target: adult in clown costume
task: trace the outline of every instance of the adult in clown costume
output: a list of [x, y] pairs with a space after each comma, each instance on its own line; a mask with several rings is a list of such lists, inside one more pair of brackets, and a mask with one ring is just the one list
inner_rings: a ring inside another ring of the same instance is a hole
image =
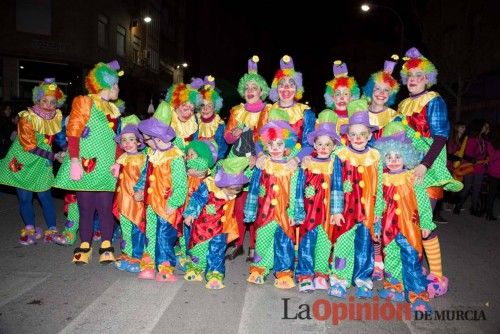
[[[260, 116], [269, 112], [270, 106], [264, 102], [268, 95], [270, 89], [264, 78], [258, 74], [258, 67], [259, 57], [255, 55], [248, 60], [248, 72], [240, 78], [238, 85], [238, 93], [246, 101], [231, 108], [230, 112], [230, 116], [225, 130], [224, 137], [227, 143], [232, 145], [228, 156], [249, 156], [253, 163], [251, 167], [255, 164], [255, 144], [258, 140], [258, 133], [263, 124], [264, 117]], [[235, 207], [235, 214], [239, 229], [239, 237], [236, 241], [234, 246], [228, 250], [228, 259], [232, 260], [243, 253], [243, 243], [246, 230], [248, 228], [250, 236], [250, 242], [247, 261], [251, 261], [253, 257], [255, 244], [255, 231], [254, 224], [245, 224], [243, 213], [245, 203], [248, 189], [244, 189], [236, 198]], [[251, 177], [252, 168], [248, 168], [245, 172], [248, 177]]]
[[[333, 110], [336, 116], [336, 129], [337, 133], [340, 133], [340, 127], [348, 123], [348, 117], [347, 106], [350, 101], [358, 99], [360, 94], [359, 86], [354, 77], [348, 75], [348, 69], [346, 63], [336, 59], [333, 64], [333, 70], [334, 78], [326, 83], [326, 89], [324, 95], [325, 103], [326, 107]], [[347, 137], [343, 135], [343, 142], [347, 142]]]
[[[422, 161], [415, 167], [414, 171], [416, 182], [423, 182], [427, 186], [432, 208], [434, 209], [436, 203], [443, 195], [443, 189], [450, 191], [459, 191], [464, 185], [453, 180], [446, 167], [446, 143], [450, 128], [446, 103], [437, 92], [427, 90], [437, 82], [437, 71], [434, 65], [415, 48], [411, 48], [406, 52], [402, 69], [400, 73], [402, 81], [407, 87], [410, 96], [402, 101], [398, 107], [398, 111], [403, 117], [403, 123], [407, 128], [407, 135], [414, 142], [422, 136], [420, 149], [425, 152]], [[439, 240], [435, 231], [424, 239], [423, 244], [430, 269], [428, 290], [431, 297], [438, 296], [445, 294], [448, 288], [448, 279], [443, 275]]]
[[199, 127], [196, 139], [203, 140], [211, 140], [215, 141], [218, 147], [218, 159], [222, 159], [226, 156], [227, 148], [227, 144], [224, 138], [225, 126], [224, 122], [219, 114], [223, 104], [223, 100], [219, 92], [215, 86], [215, 78], [210, 75], [204, 78], [203, 80], [199, 78], [194, 78], [191, 83], [192, 87], [199, 90], [202, 97], [202, 103], [199, 112], [196, 116], [198, 121]]
[[48, 229], [43, 233], [45, 242], [51, 242], [53, 237], [57, 234], [55, 211], [51, 191], [54, 179], [52, 162], [56, 159], [62, 161], [63, 152], [54, 154], [52, 150], [52, 144], [56, 142], [63, 151], [66, 147], [64, 135], [62, 131], [62, 114], [58, 107], [62, 106], [66, 98], [63, 92], [57, 85], [54, 78], [47, 78], [33, 89], [33, 106], [19, 113], [18, 134], [4, 159], [0, 161], [0, 183], [16, 188], [19, 201], [20, 214], [25, 226], [21, 231], [19, 241], [22, 245], [29, 245], [34, 244], [36, 240], [42, 238], [42, 230], [35, 226], [35, 215], [32, 201], [33, 193], [36, 193], [41, 204], [45, 221]]
[[[288, 115], [289, 119], [289, 123], [298, 137], [298, 144], [295, 150], [301, 152], [293, 152], [289, 159], [289, 168], [296, 166], [304, 156], [309, 155], [312, 151], [312, 147], [307, 140], [307, 135], [314, 130], [316, 118], [314, 112], [307, 104], [303, 104], [299, 102], [303, 96], [304, 90], [302, 74], [295, 70], [293, 60], [290, 56], [286, 55], [280, 59], [280, 69], [276, 72], [272, 82], [269, 97], [274, 103], [270, 109], [283, 109]], [[262, 124], [267, 124], [268, 120], [268, 113], [262, 115]], [[258, 163], [261, 168], [266, 159], [259, 159]]]
[[170, 125], [175, 132], [176, 135], [174, 143], [179, 148], [184, 151], [186, 146], [193, 140], [197, 138], [199, 126], [194, 112], [202, 103], [202, 97], [197, 89], [188, 84], [181, 83], [172, 85], [168, 90], [165, 100], [174, 111], [171, 118], [171, 123]]
[[397, 116], [397, 112], [393, 109], [389, 107], [395, 103], [397, 93], [399, 90], [399, 85], [397, 81], [392, 75], [395, 66], [398, 59], [398, 55], [393, 55], [391, 60], [386, 60], [384, 63], [383, 70], [373, 73], [366, 84], [363, 88], [364, 97], [369, 100], [369, 106], [368, 108], [370, 120], [370, 124], [377, 126], [378, 130], [373, 133], [371, 143], [380, 138], [383, 132], [383, 128]]
[[96, 211], [101, 222], [102, 242], [99, 252], [100, 256], [99, 261], [104, 264], [114, 262], [114, 249], [111, 245], [111, 241], [115, 222], [112, 212], [113, 197], [116, 186], [116, 179], [113, 175], [112, 170], [117, 154], [117, 146], [114, 140], [120, 114], [119, 109], [110, 101], [117, 100], [119, 91], [118, 82], [123, 72], [116, 60], [109, 63], [98, 63], [91, 69], [86, 78], [85, 82], [89, 95], [76, 97], [73, 102], [67, 126], [68, 153], [58, 173], [54, 186], [60, 188], [76, 192], [80, 216], [79, 232], [81, 243], [74, 251], [73, 262], [77, 264], [88, 264], [91, 257], [92, 250], [93, 222]]

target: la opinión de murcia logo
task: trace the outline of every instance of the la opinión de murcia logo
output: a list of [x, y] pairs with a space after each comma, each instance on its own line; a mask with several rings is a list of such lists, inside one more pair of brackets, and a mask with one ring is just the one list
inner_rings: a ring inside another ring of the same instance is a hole
[[398, 303], [394, 304], [386, 300], [380, 301], [377, 295], [369, 302], [357, 302], [353, 296], [349, 296], [347, 302], [332, 302], [326, 299], [318, 299], [311, 305], [306, 303], [300, 304], [295, 308], [289, 303], [290, 298], [282, 298], [283, 304], [283, 313], [282, 320], [313, 320], [324, 321], [331, 320], [331, 323], [335, 325], [344, 320], [372, 320], [376, 321], [380, 320], [389, 321], [415, 320], [434, 321], [477, 321], [486, 320], [486, 316], [483, 310], [437, 310], [426, 312], [416, 311], [412, 313], [410, 303]]

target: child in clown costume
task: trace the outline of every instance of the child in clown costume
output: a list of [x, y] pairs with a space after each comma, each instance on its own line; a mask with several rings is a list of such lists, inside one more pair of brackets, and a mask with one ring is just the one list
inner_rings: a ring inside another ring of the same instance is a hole
[[375, 226], [376, 234], [383, 244], [385, 271], [384, 289], [380, 291], [380, 297], [395, 301], [409, 300], [413, 310], [423, 311], [430, 311], [429, 296], [427, 289], [428, 282], [422, 270], [422, 260], [423, 256], [422, 237], [427, 237], [436, 226], [432, 221], [432, 212], [425, 186], [421, 183], [415, 183], [412, 168], [420, 163], [420, 154], [413, 145], [410, 139], [406, 137], [404, 126], [399, 122], [391, 122], [385, 127], [383, 136], [378, 139], [375, 146], [380, 152], [383, 161], [387, 170], [383, 175], [383, 192], [386, 205], [380, 226]]
[[[187, 191], [187, 177], [183, 152], [171, 142], [176, 134], [169, 125], [173, 114], [168, 104], [166, 109], [161, 108], [150, 118], [141, 122], [139, 128], [146, 143], [149, 147], [147, 172], [144, 178], [140, 179], [134, 190], [143, 193], [146, 210], [146, 226], [141, 228], [142, 232], [146, 234], [146, 245], [144, 254], [140, 264], [139, 278], [146, 279], [155, 279], [160, 282], [174, 282], [176, 278], [173, 273], [176, 262], [174, 247], [178, 238], [178, 230], [176, 226], [178, 219], [179, 209], [185, 202]], [[158, 271], [155, 275], [155, 266]]]
[[311, 291], [315, 289], [327, 290], [329, 286], [327, 282], [329, 271], [329, 261], [332, 247], [334, 222], [342, 219], [343, 205], [342, 172], [340, 159], [331, 153], [341, 141], [335, 130], [335, 116], [332, 110], [327, 109], [318, 114], [318, 124], [315, 130], [308, 135], [308, 142], [315, 147], [315, 157], [303, 160], [299, 171], [297, 183], [297, 197], [295, 209], [295, 222], [300, 223], [299, 231], [298, 263], [295, 271], [299, 284], [299, 291]]
[[[68, 246], [74, 245], [76, 241], [79, 227], [79, 210], [75, 191], [66, 192], [64, 199], [64, 213], [66, 217], [63, 230], [54, 237], [54, 242], [59, 245]], [[101, 232], [100, 223], [97, 214], [95, 212], [93, 227], [93, 241], [100, 241], [102, 237]], [[125, 107], [125, 101], [118, 99], [113, 102], [120, 112], [120, 114], [123, 114]], [[69, 118], [66, 118], [62, 128], [66, 137], [66, 124]], [[116, 233], [118, 229], [116, 224], [115, 226], [115, 231], [113, 235], [113, 242], [115, 239]], [[116, 130], [119, 131], [120, 126], [116, 125]], [[84, 132], [84, 136], [89, 135]], [[118, 119], [118, 124], [120, 123], [120, 119]]]
[[145, 147], [142, 136], [139, 132], [138, 125], [140, 120], [134, 115], [122, 118], [121, 123], [122, 128], [120, 134], [115, 137], [115, 141], [119, 144], [124, 153], [117, 159], [116, 163], [120, 168], [114, 168], [118, 182], [115, 194], [114, 205], [114, 213], [120, 223], [120, 227], [122, 232], [122, 239], [121, 244], [122, 254], [115, 264], [117, 269], [136, 273], [140, 271], [139, 263], [143, 256], [145, 235], [140, 229], [144, 224], [143, 220], [144, 214], [144, 202], [134, 200], [135, 191], [134, 187], [139, 179], [146, 163], [146, 155], [140, 151]]
[[197, 89], [188, 84], [181, 83], [172, 85], [168, 90], [165, 100], [174, 111], [171, 118], [171, 124], [170, 124], [176, 135], [174, 143], [179, 148], [184, 151], [187, 144], [191, 141], [197, 138], [199, 126], [194, 112], [196, 108], [200, 107], [202, 103], [202, 96], [197, 90]]
[[[257, 64], [259, 61], [259, 57], [255, 55], [248, 60], [248, 72], [239, 80], [238, 87], [238, 92], [245, 102], [233, 107], [230, 111], [229, 119], [225, 130], [224, 137], [227, 143], [232, 145], [228, 156], [248, 156], [251, 160], [250, 167], [245, 172], [248, 177], [251, 177], [252, 170], [255, 163], [256, 153], [255, 148], [255, 144], [258, 140], [259, 131], [263, 124], [263, 117], [260, 116], [268, 113], [270, 106], [264, 102], [268, 95], [270, 89], [264, 78], [258, 74]], [[243, 254], [243, 245], [246, 229], [248, 228], [250, 235], [250, 242], [247, 261], [251, 261], [254, 255], [255, 239], [255, 231], [254, 224], [245, 224], [243, 212], [248, 189], [244, 189], [236, 198], [235, 209], [235, 214], [239, 229], [239, 237], [235, 242], [234, 247], [228, 249], [228, 259], [233, 260], [239, 255]]]
[[202, 140], [211, 140], [215, 141], [218, 147], [218, 159], [222, 159], [226, 156], [227, 148], [227, 144], [224, 138], [225, 126], [224, 122], [218, 114], [222, 107], [223, 101], [219, 91], [215, 87], [215, 78], [212, 76], [205, 76], [204, 80], [197, 78], [193, 78], [191, 85], [193, 88], [198, 89], [202, 97], [202, 102], [199, 114], [197, 114], [197, 118], [199, 127], [196, 138]]
[[348, 104], [349, 122], [341, 126], [341, 134], [348, 136], [349, 142], [347, 147], [343, 147], [336, 152], [342, 163], [342, 175], [344, 195], [344, 208], [343, 217], [334, 223], [333, 244], [332, 274], [330, 278], [331, 287], [327, 294], [341, 298], [346, 298], [346, 290], [352, 284], [356, 285], [356, 296], [360, 298], [371, 298], [373, 285], [371, 278], [374, 264], [373, 252], [374, 226], [375, 221], [381, 217], [383, 204], [381, 179], [382, 167], [378, 151], [367, 146], [368, 142], [371, 138], [371, 133], [377, 129], [369, 123], [368, 108], [366, 100], [361, 99], [353, 101]]
[[67, 126], [68, 151], [69, 155], [62, 164], [56, 178], [55, 187], [72, 191], [76, 191], [79, 209], [79, 230], [81, 245], [75, 249], [73, 260], [74, 264], [88, 264], [92, 253], [91, 247], [94, 217], [97, 211], [101, 223], [102, 235], [103, 240], [99, 251], [101, 264], [114, 262], [114, 249], [111, 244], [115, 221], [111, 211], [116, 183], [116, 178], [111, 174], [118, 150], [114, 139], [120, 113], [117, 107], [109, 101], [117, 100], [119, 89], [118, 85], [119, 77], [123, 74], [117, 61], [107, 63], [98, 63], [89, 73], [86, 78], [86, 86], [91, 95], [76, 97], [73, 102]]
[[187, 194], [185, 202], [179, 211], [177, 227], [179, 236], [179, 246], [176, 250], [176, 254], [179, 256], [178, 265], [180, 269], [185, 270], [185, 266], [188, 261], [187, 249], [189, 245], [190, 227], [182, 223], [183, 218], [182, 216], [184, 211], [188, 205], [192, 196], [198, 189], [205, 178], [211, 174], [211, 169], [217, 160], [217, 147], [215, 143], [211, 141], [199, 140], [193, 140], [186, 148], [186, 162], [188, 186]]
[[[439, 94], [428, 89], [437, 82], [437, 71], [433, 64], [415, 48], [411, 48], [406, 52], [401, 73], [402, 82], [407, 86], [410, 96], [401, 102], [398, 107], [398, 112], [403, 116], [403, 122], [407, 127], [407, 134], [414, 142], [414, 138], [424, 138], [423, 143], [427, 145], [424, 150], [425, 154], [420, 164], [415, 167], [414, 171], [416, 182], [422, 182], [427, 186], [432, 209], [443, 195], [443, 189], [450, 191], [459, 191], [461, 187], [461, 183], [454, 182], [446, 167], [446, 143], [449, 133], [448, 113], [445, 101]], [[428, 290], [431, 297], [438, 296], [445, 294], [448, 288], [448, 279], [442, 273], [441, 254], [439, 240], [435, 231], [423, 239], [423, 245], [429, 264], [430, 269]]]
[[285, 289], [293, 288], [295, 284], [293, 280], [295, 228], [293, 220], [294, 215], [295, 195], [297, 176], [296, 170], [287, 168], [286, 156], [295, 145], [297, 138], [295, 132], [288, 122], [286, 113], [282, 110], [276, 109], [270, 111], [269, 122], [260, 129], [260, 140], [270, 158], [265, 160], [264, 167], [254, 169], [245, 207], [245, 222], [254, 222], [256, 230], [256, 246], [253, 261], [250, 267], [250, 274], [247, 281], [256, 284], [263, 284], [271, 269], [273, 269], [276, 277], [274, 284], [276, 288]]
[[[393, 55], [391, 60], [386, 60], [382, 71], [379, 71], [372, 74], [363, 89], [364, 97], [370, 102], [368, 107], [370, 124], [378, 127], [378, 129], [372, 133], [372, 137], [368, 146], [373, 146], [376, 140], [382, 136], [384, 127], [397, 117], [397, 112], [393, 109], [389, 107], [394, 104], [399, 89], [399, 85], [396, 79], [392, 75], [396, 62], [398, 55]], [[373, 280], [381, 280], [383, 277], [383, 268], [384, 268], [381, 251], [381, 243], [377, 240], [374, 244], [374, 265]]]
[[189, 253], [191, 260], [184, 278], [190, 281], [202, 281], [202, 272], [207, 280], [206, 289], [224, 289], [223, 281], [225, 270], [225, 256], [226, 244], [238, 238], [238, 228], [234, 216], [234, 205], [237, 194], [241, 192], [248, 179], [243, 172], [248, 165], [248, 157], [236, 157], [223, 160], [215, 177], [210, 176], [206, 178], [192, 197], [183, 215], [185, 224], [191, 227], [191, 233], [189, 241]]
[[33, 107], [19, 113], [18, 134], [4, 159], [0, 161], [0, 183], [16, 188], [19, 201], [20, 214], [25, 226], [20, 232], [19, 243], [23, 245], [30, 245], [42, 238], [42, 231], [39, 227], [35, 227], [35, 216], [32, 201], [33, 193], [36, 193], [41, 204], [45, 221], [48, 229], [43, 232], [44, 242], [51, 242], [57, 233], [55, 210], [51, 193], [51, 189], [54, 179], [52, 163], [55, 159], [62, 161], [63, 152], [54, 154], [51, 147], [54, 141], [62, 149], [66, 149], [66, 144], [62, 130], [62, 114], [58, 107], [63, 105], [66, 97], [62, 91], [57, 85], [54, 78], [48, 78], [33, 89]]
[[[302, 73], [295, 71], [293, 60], [289, 55], [284, 55], [280, 61], [280, 68], [275, 74], [271, 87], [269, 97], [274, 103], [270, 109], [282, 109], [289, 115], [289, 124], [297, 135], [298, 143], [297, 147], [301, 151], [296, 155], [294, 151], [287, 168], [296, 168], [301, 159], [312, 152], [312, 148], [307, 140], [307, 135], [314, 130], [315, 122], [315, 115], [313, 111], [307, 104], [303, 104], [298, 102], [302, 97], [304, 90], [302, 77]], [[267, 124], [269, 115], [266, 113], [261, 115], [262, 119], [261, 124]], [[261, 151], [257, 165], [262, 167], [265, 160]], [[261, 145], [257, 145], [257, 150], [262, 151]]]
[[366, 84], [363, 88], [364, 97], [370, 102], [368, 108], [370, 120], [370, 124], [377, 126], [378, 130], [373, 132], [370, 147], [379, 138], [382, 136], [383, 128], [397, 117], [397, 113], [394, 109], [390, 108], [395, 102], [396, 96], [399, 90], [399, 84], [392, 74], [397, 60], [399, 59], [397, 55], [393, 55], [391, 60], [386, 60], [384, 63], [383, 70], [373, 73]]
[[[326, 107], [333, 110], [336, 116], [336, 132], [340, 134], [340, 127], [348, 123], [348, 117], [347, 106], [349, 102], [358, 99], [360, 94], [359, 86], [354, 77], [348, 75], [348, 69], [346, 64], [339, 60], [333, 62], [333, 70], [334, 78], [326, 83], [326, 89], [324, 95], [325, 103]], [[346, 143], [348, 138], [344, 135], [343, 142]]]

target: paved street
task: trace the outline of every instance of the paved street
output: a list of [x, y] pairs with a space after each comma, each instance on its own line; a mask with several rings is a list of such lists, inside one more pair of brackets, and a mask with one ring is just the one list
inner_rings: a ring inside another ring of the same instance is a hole
[[[328, 297], [324, 291], [317, 291], [311, 294], [299, 294], [298, 290], [283, 291], [273, 288], [271, 279], [263, 286], [252, 286], [246, 283], [247, 265], [243, 256], [227, 264], [226, 288], [219, 291], [208, 291], [199, 283], [184, 282], [181, 275], [176, 283], [162, 283], [138, 280], [135, 276], [98, 263], [98, 254], [96, 248], [90, 265], [81, 268], [71, 264], [72, 248], [40, 243], [34, 246], [21, 246], [16, 242], [22, 223], [17, 211], [17, 200], [13, 195], [1, 194], [0, 199], [0, 283], [0, 333], [236, 333], [500, 333], [500, 268], [499, 264], [500, 252], [500, 222], [489, 222], [470, 216], [465, 212], [459, 216], [443, 213], [452, 222], [438, 227], [443, 253], [444, 272], [450, 278], [450, 289], [447, 295], [430, 302], [435, 311], [468, 311], [470, 319], [476, 315], [480, 320], [407, 320], [402, 321], [366, 320], [344, 320], [334, 326], [330, 315], [328, 320], [289, 319], [307, 307], [301, 304], [310, 305], [310, 317], [313, 318], [313, 303], [320, 299], [341, 303]], [[58, 224], [62, 225], [62, 201], [56, 200], [59, 216]], [[38, 222], [42, 223], [41, 212], [37, 206]], [[285, 297], [288, 309], [286, 315], [284, 309]], [[304, 310], [300, 317], [307, 315]]]

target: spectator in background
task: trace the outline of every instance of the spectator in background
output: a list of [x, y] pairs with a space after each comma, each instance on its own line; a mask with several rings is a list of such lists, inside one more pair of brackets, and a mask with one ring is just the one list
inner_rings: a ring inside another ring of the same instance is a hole
[[488, 160], [488, 166], [487, 170], [488, 180], [488, 195], [486, 205], [486, 219], [492, 221], [497, 220], [496, 216], [493, 214], [494, 204], [496, 198], [498, 193], [498, 187], [500, 183], [500, 124], [497, 124], [492, 132], [492, 137], [490, 143], [487, 144]]
[[460, 194], [460, 200], [454, 209], [454, 214], [459, 214], [470, 191], [472, 193], [472, 200], [470, 213], [478, 217], [482, 215], [483, 211], [481, 207], [480, 197], [480, 193], [483, 177], [486, 172], [487, 162], [487, 142], [486, 138], [490, 130], [489, 123], [483, 120], [473, 120], [467, 127], [465, 135], [467, 136], [463, 158], [463, 161], [473, 164], [473, 168], [472, 173], [465, 175], [463, 179], [464, 187]]

